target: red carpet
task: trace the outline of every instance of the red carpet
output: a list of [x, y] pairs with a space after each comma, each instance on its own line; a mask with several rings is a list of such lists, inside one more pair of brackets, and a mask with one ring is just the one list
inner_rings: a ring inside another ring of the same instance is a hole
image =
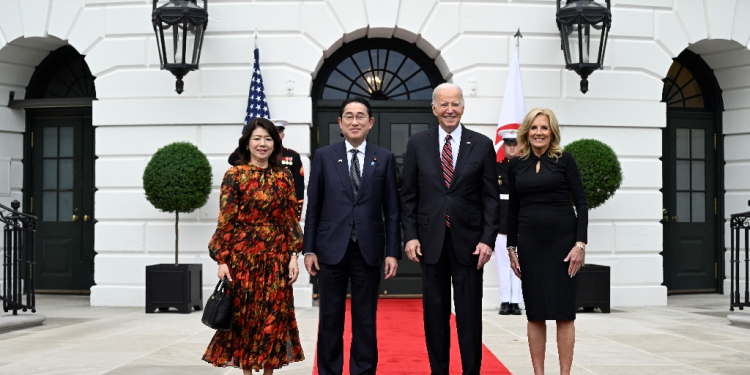
[[[385, 375], [416, 375], [429, 374], [430, 370], [425, 341], [422, 313], [422, 299], [380, 299], [378, 307], [378, 318], [377, 318], [379, 358], [377, 373]], [[483, 352], [481, 374], [486, 375], [507, 375], [511, 374], [503, 364], [483, 345]], [[461, 363], [455, 324], [455, 316], [451, 317], [451, 347], [450, 374], [461, 375]], [[350, 301], [348, 299], [344, 338], [344, 375], [348, 375], [349, 349], [351, 340]], [[315, 366], [312, 375], [318, 374]]]

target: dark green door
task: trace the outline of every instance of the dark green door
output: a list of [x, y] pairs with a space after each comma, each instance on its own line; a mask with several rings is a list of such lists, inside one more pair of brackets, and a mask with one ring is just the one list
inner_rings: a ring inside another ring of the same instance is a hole
[[[416, 111], [412, 108], [407, 109], [387, 108], [388, 109], [374, 108], [372, 114], [376, 121], [367, 138], [368, 142], [385, 148], [393, 152], [396, 156], [398, 184], [400, 189], [402, 179], [403, 159], [406, 152], [406, 146], [410, 136], [419, 132], [438, 125], [436, 117], [432, 113], [428, 103], [423, 109]], [[397, 276], [392, 279], [381, 281], [380, 292], [381, 296], [398, 297], [419, 297], [422, 293], [421, 270], [419, 264], [412, 262], [404, 255], [400, 261]], [[338, 110], [319, 110], [318, 117], [319, 142], [317, 148], [343, 140], [337, 120], [338, 116]], [[403, 251], [403, 241], [401, 245]]]
[[716, 229], [717, 221], [716, 156], [715, 115], [707, 113], [672, 113], [668, 113], [667, 126], [663, 134], [663, 195], [664, 257], [665, 283], [670, 293], [711, 292], [717, 290], [717, 246]]
[[32, 161], [30, 168], [31, 181], [30, 211], [39, 218], [36, 241], [36, 285], [38, 291], [86, 293], [93, 284], [94, 241], [94, 129], [92, 125], [90, 108], [59, 110], [27, 110], [31, 135], [29, 151]]

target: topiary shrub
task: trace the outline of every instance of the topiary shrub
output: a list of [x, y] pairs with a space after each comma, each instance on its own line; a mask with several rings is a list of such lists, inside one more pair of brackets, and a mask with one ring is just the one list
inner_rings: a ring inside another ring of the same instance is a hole
[[163, 212], [175, 212], [175, 265], [178, 265], [178, 235], [179, 212], [190, 213], [206, 204], [211, 190], [212, 173], [210, 165], [205, 155], [195, 146], [188, 142], [175, 142], [161, 148], [155, 153], [144, 170], [143, 182], [146, 198], [154, 207]]
[[614, 151], [607, 145], [595, 139], [581, 139], [573, 142], [564, 147], [564, 151], [573, 155], [580, 171], [589, 210], [600, 206], [614, 194], [620, 186], [623, 178], [620, 163]]

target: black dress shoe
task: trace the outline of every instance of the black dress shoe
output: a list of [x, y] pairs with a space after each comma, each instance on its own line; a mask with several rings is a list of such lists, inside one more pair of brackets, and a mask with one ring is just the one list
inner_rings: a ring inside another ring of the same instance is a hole
[[501, 305], [499, 313], [501, 315], [509, 315], [510, 313], [510, 303], [506, 302], [502, 302]]
[[510, 314], [515, 315], [520, 315], [522, 314], [522, 310], [521, 309], [517, 303], [511, 303], [510, 306], [509, 311], [510, 309]]

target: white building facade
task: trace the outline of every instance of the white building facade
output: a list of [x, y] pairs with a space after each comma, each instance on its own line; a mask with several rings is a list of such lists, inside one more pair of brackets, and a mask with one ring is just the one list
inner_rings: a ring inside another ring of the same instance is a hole
[[[37, 215], [49, 234], [36, 243], [43, 290], [90, 292], [92, 306], [144, 306], [145, 265], [174, 262], [174, 215], [156, 211], [144, 198], [141, 175], [155, 150], [176, 140], [195, 143], [208, 157], [213, 167], [214, 191], [205, 207], [180, 217], [180, 263], [203, 263], [204, 296], [215, 285], [215, 265], [205, 249], [217, 221], [219, 185], [242, 128], [253, 62], [253, 31], [258, 30], [261, 68], [271, 116], [289, 121], [284, 144], [300, 153], [307, 171], [316, 148], [340, 139], [331, 126], [338, 114], [335, 104], [348, 89], [334, 86], [347, 76], [345, 61], [363, 51], [385, 51], [415, 65], [414, 76], [400, 72], [405, 81], [424, 73], [427, 89], [412, 87], [399, 99], [397, 90], [374, 102], [378, 124], [374, 141], [388, 148], [402, 148], [400, 135], [436, 124], [425, 93], [444, 80], [463, 87], [466, 100], [463, 124], [494, 139], [517, 28], [522, 30], [520, 62], [528, 109], [537, 106], [552, 108], [561, 122], [563, 143], [592, 137], [613, 146], [625, 173], [622, 187], [605, 205], [591, 211], [586, 262], [611, 266], [611, 305], [665, 305], [670, 292], [728, 292], [728, 226], [723, 222], [730, 214], [747, 210], [750, 197], [750, 125], [745, 119], [750, 113], [750, 0], [612, 0], [613, 21], [603, 69], [592, 74], [587, 94], [579, 93], [579, 76], [565, 69], [555, 17], [555, 0], [442, 1], [432, 0], [339, 0], [293, 1], [208, 0], [209, 18], [199, 69], [185, 76], [185, 93], [174, 93], [174, 76], [160, 68], [151, 19], [151, 0], [1, 0], [0, 7], [0, 204], [21, 200], [23, 211]], [[493, 261], [485, 269], [485, 309], [500, 306]], [[311, 305], [313, 289], [306, 274], [294, 286], [297, 306]]]

